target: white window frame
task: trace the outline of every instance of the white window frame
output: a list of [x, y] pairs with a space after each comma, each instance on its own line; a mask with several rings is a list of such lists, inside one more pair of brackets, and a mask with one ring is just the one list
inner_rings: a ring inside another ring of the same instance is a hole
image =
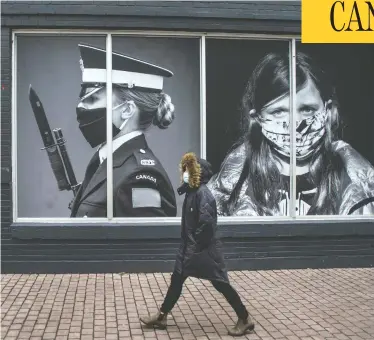
[[[275, 40], [289, 42], [290, 64], [290, 78], [291, 136], [291, 146], [292, 150], [290, 162], [291, 168], [290, 194], [291, 216], [243, 217], [219, 217], [219, 223], [223, 225], [264, 224], [264, 225], [288, 222], [292, 224], [302, 224], [319, 221], [331, 222], [340, 221], [374, 221], [374, 216], [351, 216], [331, 215], [297, 216], [295, 212], [296, 188], [296, 177], [294, 176], [296, 167], [296, 151], [294, 147], [296, 140], [295, 132], [296, 82], [294, 75], [296, 71], [296, 41], [300, 41], [300, 35], [276, 35], [236, 33], [190, 32], [148, 31], [109, 31], [53, 29], [43, 29], [27, 30], [17, 29], [12, 31], [12, 128], [12, 171], [13, 223], [49, 223], [70, 225], [79, 224], [120, 224], [125, 226], [144, 225], [157, 225], [180, 226], [180, 217], [156, 218], [113, 218], [113, 198], [112, 194], [113, 184], [113, 175], [112, 166], [113, 160], [112, 153], [108, 151], [107, 164], [107, 218], [36, 218], [18, 217], [17, 156], [17, 36], [38, 35], [42, 36], [55, 35], [65, 36], [70, 35], [100, 36], [106, 38], [107, 64], [107, 109], [109, 113], [107, 117], [107, 136], [112, 136], [112, 85], [111, 81], [112, 69], [112, 37], [126, 36], [155, 37], [195, 38], [200, 40], [200, 154], [202, 158], [206, 158], [206, 39], [267, 40]], [[112, 150], [112, 138], [107, 138], [108, 149]]]

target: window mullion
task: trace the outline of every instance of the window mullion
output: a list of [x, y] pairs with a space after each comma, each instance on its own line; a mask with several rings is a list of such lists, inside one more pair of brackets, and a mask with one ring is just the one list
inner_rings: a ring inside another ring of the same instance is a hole
[[290, 218], [296, 218], [296, 147], [295, 149], [296, 143], [296, 83], [296, 42], [293, 38], [290, 43], [290, 103], [290, 168]]
[[108, 220], [113, 220], [113, 169], [112, 136], [112, 35], [108, 34], [106, 38], [106, 80], [107, 106], [106, 123], [107, 151], [107, 216]]
[[200, 98], [200, 153], [202, 158], [206, 159], [206, 42], [205, 35], [203, 35], [200, 40]]

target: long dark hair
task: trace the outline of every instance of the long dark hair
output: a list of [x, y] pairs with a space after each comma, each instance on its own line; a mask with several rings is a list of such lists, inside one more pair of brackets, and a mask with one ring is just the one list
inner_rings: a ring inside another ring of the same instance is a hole
[[[278, 210], [283, 185], [281, 175], [269, 144], [263, 136], [260, 124], [250, 116], [249, 112], [254, 108], [259, 113], [265, 105], [274, 99], [289, 95], [290, 87], [289, 54], [269, 53], [260, 60], [247, 84], [242, 100], [243, 131], [240, 138], [234, 147], [244, 144], [246, 151], [246, 159], [240, 176], [230, 196], [227, 207], [228, 216], [232, 214], [244, 183], [248, 178], [249, 190], [259, 215], [273, 215], [274, 211]], [[336, 134], [339, 124], [338, 108], [335, 90], [325, 73], [320, 67], [316, 65], [310, 57], [298, 51], [296, 58], [296, 81], [297, 91], [304, 87], [309, 79], [313, 81], [321, 96], [324, 103], [331, 99], [331, 113], [327, 119], [325, 136], [321, 146], [311, 157], [309, 175], [310, 181], [318, 188], [308, 214], [336, 214], [338, 207], [339, 179], [339, 169], [341, 169], [341, 160], [333, 150], [332, 143], [336, 138]]]

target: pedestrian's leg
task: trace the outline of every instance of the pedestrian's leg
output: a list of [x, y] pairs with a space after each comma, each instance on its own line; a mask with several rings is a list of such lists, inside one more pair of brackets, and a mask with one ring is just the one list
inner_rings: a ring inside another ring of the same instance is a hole
[[176, 272], [175, 271], [172, 275], [171, 279], [171, 283], [169, 287], [163, 303], [160, 309], [161, 313], [168, 314], [172, 309], [178, 300], [181, 294], [183, 285], [186, 279], [186, 277], [185, 277], [180, 274]]
[[171, 282], [166, 295], [163, 303], [159, 311], [154, 315], [142, 318], [139, 319], [148, 326], [159, 327], [157, 328], [165, 329], [167, 325], [167, 314], [171, 311], [175, 304], [178, 300], [181, 294], [184, 281], [187, 278], [174, 271], [171, 277]]
[[252, 321], [246, 308], [242, 302], [240, 296], [236, 291], [229, 283], [218, 281], [211, 281], [212, 285], [214, 286], [216, 290], [223, 294], [224, 296], [236, 313], [238, 317], [238, 321], [236, 325], [233, 329], [229, 330], [229, 334], [234, 336], [238, 336], [243, 335], [248, 331], [254, 330], [254, 322]]

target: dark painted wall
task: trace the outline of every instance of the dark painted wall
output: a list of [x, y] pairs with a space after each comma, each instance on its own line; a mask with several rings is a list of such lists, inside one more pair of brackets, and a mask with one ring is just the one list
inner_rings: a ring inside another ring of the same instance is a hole
[[67, 2], [61, 1], [2, 1], [2, 25], [16, 27], [70, 28], [147, 29], [202, 31], [220, 31], [227, 32], [231, 31], [265, 33], [281, 33], [285, 32], [300, 33], [300, 22], [301, 14], [299, 1], [276, 1], [262, 2], [250, 1], [246, 2], [240, 1], [163, 1], [101, 1], [71, 1]]
[[[1, 190], [2, 272], [57, 272], [168, 271], [172, 270], [174, 255], [178, 245], [179, 226], [143, 226], [129, 227], [118, 225], [95, 226], [31, 225], [12, 225], [11, 191], [11, 28], [94, 29], [121, 29], [176, 30], [286, 34], [300, 34], [300, 2], [207, 2], [116, 2], [74, 2], [2, 1], [1, 74], [2, 78], [1, 125]], [[344, 266], [372, 266], [374, 262], [374, 223], [337, 222], [325, 224], [319, 221], [312, 224], [305, 223], [276, 225], [264, 224], [221, 226], [221, 233], [229, 269], [294, 268]]]

